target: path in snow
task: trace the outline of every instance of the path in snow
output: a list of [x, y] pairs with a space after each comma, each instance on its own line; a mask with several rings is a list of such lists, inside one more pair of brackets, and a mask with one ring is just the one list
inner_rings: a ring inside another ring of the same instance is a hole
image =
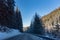
[[14, 37], [6, 39], [4, 40], [42, 40], [42, 38], [29, 34], [25, 34], [27, 33], [23, 34], [25, 33], [18, 35]]

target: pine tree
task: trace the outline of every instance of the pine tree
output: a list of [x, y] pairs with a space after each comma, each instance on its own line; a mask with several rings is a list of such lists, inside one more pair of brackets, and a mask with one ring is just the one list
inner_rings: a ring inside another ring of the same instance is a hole
[[0, 0], [0, 25], [9, 27], [10, 28], [15, 28], [15, 10], [14, 12], [15, 1], [13, 0]]
[[5, 26], [7, 26], [8, 23], [6, 22], [8, 21], [7, 14], [7, 9], [6, 0], [0, 0], [0, 25]]
[[7, 9], [8, 15], [9, 20], [8, 18], [9, 21], [8, 22], [8, 27], [10, 28], [14, 28], [14, 12], [15, 14], [14, 10], [15, 2], [14, 0], [7, 0], [8, 10]]
[[20, 32], [23, 32], [23, 28], [22, 19], [21, 13], [18, 9], [18, 6], [16, 9], [16, 29], [20, 30]]
[[[30, 32], [32, 31], [32, 33], [34, 33], [34, 34], [41, 34], [41, 35], [44, 34], [44, 29], [42, 25], [43, 25], [42, 22], [41, 18], [36, 13], [34, 18], [34, 21], [32, 22], [31, 26], [30, 26], [32, 29]], [[32, 27], [31, 26], [32, 26]]]

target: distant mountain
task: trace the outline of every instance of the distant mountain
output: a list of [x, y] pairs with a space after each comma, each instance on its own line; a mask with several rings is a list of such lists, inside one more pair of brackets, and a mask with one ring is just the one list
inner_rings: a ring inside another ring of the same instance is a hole
[[42, 20], [45, 26], [45, 29], [49, 30], [47, 31], [52, 31], [50, 30], [54, 28], [53, 27], [58, 23], [60, 24], [60, 7], [54, 10], [50, 13], [42, 17]]
[[23, 27], [23, 31], [27, 31], [29, 28], [29, 26], [25, 27]]

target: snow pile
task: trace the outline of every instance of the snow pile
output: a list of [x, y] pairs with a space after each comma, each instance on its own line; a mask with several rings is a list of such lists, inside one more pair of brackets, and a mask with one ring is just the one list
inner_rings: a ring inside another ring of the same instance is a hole
[[0, 32], [10, 32], [11, 31], [10, 28], [9, 28], [5, 26], [0, 26]]
[[38, 37], [30, 34], [24, 33], [25, 34], [21, 34], [11, 38], [5, 39], [8, 40], [43, 40], [43, 38]]
[[20, 34], [20, 32], [19, 31], [15, 29], [12, 29], [8, 32], [0, 32], [0, 40], [12, 37]]

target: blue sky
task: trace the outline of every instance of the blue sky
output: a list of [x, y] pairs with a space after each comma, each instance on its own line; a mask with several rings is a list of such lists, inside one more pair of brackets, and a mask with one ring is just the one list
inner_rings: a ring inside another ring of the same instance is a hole
[[40, 16], [43, 16], [49, 13], [55, 9], [59, 7], [60, 7], [60, 0], [15, 0], [16, 4], [17, 7], [18, 5], [18, 7], [21, 12], [23, 21], [23, 25], [25, 26], [29, 26], [32, 19], [36, 11]]

